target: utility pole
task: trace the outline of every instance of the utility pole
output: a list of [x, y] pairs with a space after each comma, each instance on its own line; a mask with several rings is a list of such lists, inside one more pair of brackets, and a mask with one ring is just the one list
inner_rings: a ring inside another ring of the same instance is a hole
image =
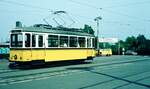
[[97, 17], [93, 20], [96, 21], [97, 25], [97, 50], [99, 50], [99, 21], [103, 18], [100, 16]]

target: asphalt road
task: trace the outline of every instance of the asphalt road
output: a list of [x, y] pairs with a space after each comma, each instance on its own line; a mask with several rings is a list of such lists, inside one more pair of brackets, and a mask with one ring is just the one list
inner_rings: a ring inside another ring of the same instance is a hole
[[93, 62], [78, 63], [72, 64], [62, 64], [49, 66], [40, 68], [28, 69], [10, 69], [7, 67], [8, 63], [6, 60], [1, 60], [0, 63], [0, 89], [150, 89], [150, 57], [146, 56], [111, 56], [109, 57], [96, 57]]

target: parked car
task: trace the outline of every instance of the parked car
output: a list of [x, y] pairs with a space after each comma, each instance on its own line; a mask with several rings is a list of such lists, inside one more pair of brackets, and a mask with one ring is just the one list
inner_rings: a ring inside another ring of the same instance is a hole
[[127, 50], [125, 53], [125, 55], [137, 55], [137, 52], [131, 50]]

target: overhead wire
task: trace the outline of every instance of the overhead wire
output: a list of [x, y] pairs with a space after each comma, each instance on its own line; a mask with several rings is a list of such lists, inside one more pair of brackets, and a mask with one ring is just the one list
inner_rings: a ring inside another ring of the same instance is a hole
[[133, 16], [120, 12], [118, 12], [113, 10], [107, 9], [102, 10], [104, 11], [118, 15], [130, 18], [131, 19], [138, 20], [146, 22], [150, 22], [150, 20], [137, 17], [138, 16]]
[[[52, 12], [50, 13], [56, 12], [51, 9], [41, 7], [37, 6], [35, 6], [27, 4], [17, 2], [6, 0], [0, 0], [0, 2], [6, 3], [10, 4], [17, 5], [25, 7], [28, 7], [36, 9], [46, 10]], [[69, 20], [73, 21], [72, 22], [69, 26], [70, 26], [76, 22], [68, 15], [70, 14], [67, 14], [69, 18]], [[59, 18], [64, 22], [62, 18], [60, 16]], [[45, 18], [44, 21], [45, 23]]]
[[130, 7], [128, 6], [134, 6], [146, 4], [150, 4], [150, 0], [146, 1], [136, 2], [131, 3], [121, 4], [117, 5], [119, 4], [110, 6], [102, 7], [105, 8], [109, 8], [122, 7], [128, 7], [126, 6]]
[[[123, 23], [119, 21], [109, 20], [107, 20], [103, 19], [102, 22], [104, 23], [111, 24], [115, 24], [127, 26], [132, 25], [128, 23]], [[94, 22], [94, 18], [90, 17], [83, 16], [78, 14], [71, 13], [71, 15], [76, 17], [76, 18], [80, 17], [81, 18], [92, 23]]]
[[[28, 7], [36, 9], [48, 10], [52, 11], [54, 10], [50, 10], [50, 9], [37, 6], [30, 5], [16, 2], [12, 1], [4, 0], [0, 0], [0, 2], [3, 2], [11, 4], [18, 5], [26, 7]], [[84, 5], [83, 4], [90, 7], [98, 9], [102, 9], [103, 8], [98, 8], [94, 6], [83, 3], [78, 2], [73, 0], [69, 0], [69, 1], [80, 4], [80, 5]], [[83, 17], [83, 16], [82, 15], [82, 17]]]
[[[86, 6], [96, 9], [105, 11], [119, 15], [128, 17], [132, 19], [140, 19], [141, 20], [150, 22], [149, 20], [143, 19], [140, 18], [135, 16], [131, 16], [126, 14], [114, 11], [109, 9], [96, 7], [96, 6], [85, 3], [80, 2], [72, 0], [68, 0], [74, 3]], [[26, 7], [28, 7], [36, 9], [48, 10], [48, 11], [52, 12], [54, 11], [50, 9], [37, 6], [35, 6], [27, 4], [20, 3], [12, 1], [4, 0], [0, 0], [0, 2], [8, 3], [11, 4], [18, 5]], [[144, 2], [143, 1], [143, 3], [144, 3]], [[139, 4], [139, 3], [138, 2], [138, 4]], [[130, 3], [130, 5], [131, 5], [131, 4]]]
[[[105, 8], [99, 7], [97, 7], [93, 5], [85, 3], [72, 0], [68, 0], [74, 3], [86, 6], [94, 9], [101, 10], [111, 13], [112, 13], [123, 16], [128, 17], [132, 19], [137, 19], [143, 21], [149, 22], [149, 20], [138, 18], [140, 17], [132, 16], [128, 15], [123, 13], [117, 12], [106, 8], [112, 8], [110, 7], [112, 6], [109, 7], [103, 7]], [[44, 10], [52, 12], [54, 12], [54, 11], [48, 8], [38, 7], [40, 6], [35, 6], [27, 4], [17, 2], [5, 0], [0, 0], [0, 2], [2, 2], [10, 4], [17, 5], [25, 7], [29, 7], [30, 8]], [[122, 23], [115, 21], [107, 21], [103, 20], [104, 23], [116, 24], [128, 26], [131, 26], [131, 24]], [[81, 15], [74, 15], [77, 16], [83, 18], [92, 22], [93, 24], [94, 20], [93, 22], [93, 18], [89, 17], [86, 17]], [[117, 7], [122, 7], [118, 5], [119, 6], [116, 6]], [[112, 7], [116, 7], [115, 6], [113, 6]], [[141, 3], [136, 3], [139, 4]], [[125, 6], [127, 5], [122, 5]], [[131, 3], [130, 5], [132, 5]], [[73, 15], [75, 14], [71, 14]], [[143, 3], [144, 5], [144, 2]]]
[[119, 12], [117, 12], [113, 10], [107, 9], [108, 8], [97, 7], [93, 5], [81, 2], [72, 0], [67, 0], [73, 3], [78, 4], [82, 6], [84, 5], [85, 6], [95, 9], [104, 11], [115, 14], [122, 16], [127, 17], [131, 19], [142, 20], [140, 21], [150, 22], [150, 20], [146, 19], [143, 19], [136, 16], [133, 16]]
[[[0, 0], [0, 2], [2, 2], [12, 4], [21, 6], [28, 7], [36, 9], [46, 10], [51, 12], [55, 12], [54, 11], [50, 9], [37, 6], [30, 5], [28, 4], [20, 3], [12, 1], [4, 0]], [[132, 19], [136, 19], [137, 18], [141, 20], [144, 20], [137, 17], [132, 16], [118, 12], [112, 11], [113, 10], [104, 9], [105, 11], [113, 13], [119, 15], [128, 17]], [[100, 8], [89, 4], [76, 1], [72, 0], [68, 0], [74, 3], [86, 6], [96, 9], [101, 10], [103, 10], [103, 8]], [[72, 13], [72, 15], [74, 15], [82, 18], [89, 19], [90, 22], [90, 19], [92, 23], [94, 18], [87, 17], [79, 15], [76, 15]], [[104, 21], [102, 22], [109, 23], [111, 23], [107, 21]], [[117, 24], [118, 22], [117, 23], [116, 22], [112, 22], [113, 23], [115, 23]], [[128, 25], [127, 23], [126, 25]]]
[[[134, 2], [122, 4], [118, 3], [115, 5], [102, 7], [105, 8], [110, 8], [114, 7], [112, 8], [117, 7], [122, 7], [133, 6], [145, 4], [150, 4], [150, 0], [145, 0], [147, 1], [139, 1], [135, 2], [134, 0]], [[93, 8], [99, 8], [95, 6], [87, 3], [80, 2], [73, 0], [66, 0], [69, 1], [80, 4], [80, 5], [84, 5], [83, 4]], [[83, 0], [86, 1], [88, 0]]]
[[39, 6], [35, 6], [27, 4], [17, 2], [6, 0], [0, 0], [0, 2], [11, 4], [17, 5], [25, 7], [30, 7], [31, 8], [38, 9], [45, 10], [53, 12], [53, 10], [48, 8], [44, 8]]

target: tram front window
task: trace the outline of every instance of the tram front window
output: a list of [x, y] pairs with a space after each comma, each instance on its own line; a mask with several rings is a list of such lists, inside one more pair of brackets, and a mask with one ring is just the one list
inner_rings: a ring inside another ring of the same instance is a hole
[[11, 47], [22, 47], [23, 45], [23, 38], [22, 34], [11, 34]]

